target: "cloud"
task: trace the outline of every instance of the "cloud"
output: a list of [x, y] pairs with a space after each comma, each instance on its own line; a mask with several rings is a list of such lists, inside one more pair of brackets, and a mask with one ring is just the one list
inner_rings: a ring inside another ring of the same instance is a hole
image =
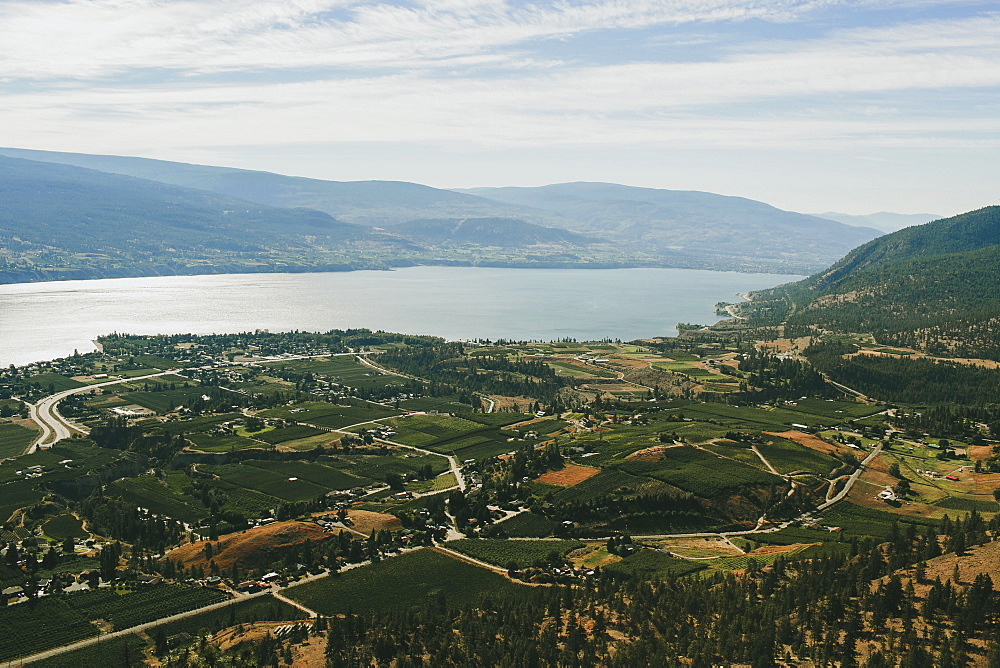
[[295, 68], [330, 68], [385, 67], [409, 69], [452, 65], [447, 61], [510, 49], [530, 49], [538, 42], [594, 32], [711, 22], [787, 21], [833, 6], [862, 7], [869, 3], [831, 0], [607, 0], [526, 4], [496, 0], [427, 0], [404, 6], [351, 0], [70, 0], [54, 3], [31, 0], [0, 1], [0, 71], [4, 79], [57, 80], [83, 80], [113, 77], [152, 69], [187, 76], [220, 72], [280, 71]]

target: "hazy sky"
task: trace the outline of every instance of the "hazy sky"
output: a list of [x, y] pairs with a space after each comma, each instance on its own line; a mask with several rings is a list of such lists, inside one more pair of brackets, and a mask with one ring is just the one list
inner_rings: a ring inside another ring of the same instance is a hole
[[742, 195], [798, 211], [958, 213], [1000, 200], [1000, 12], [996, 1], [894, 0], [572, 0], [536, 3], [468, 0], [365, 2], [339, 0], [0, 0], [0, 144], [24, 148], [131, 155], [250, 168], [339, 180], [398, 179], [445, 187], [524, 185], [591, 180]]

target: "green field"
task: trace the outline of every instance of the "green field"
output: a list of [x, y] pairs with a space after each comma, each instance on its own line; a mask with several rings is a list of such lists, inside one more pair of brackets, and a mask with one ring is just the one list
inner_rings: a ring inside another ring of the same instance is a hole
[[122, 393], [118, 395], [128, 403], [142, 406], [162, 415], [173, 411], [178, 407], [185, 405], [188, 401], [199, 398], [205, 394], [205, 388], [201, 387], [185, 387], [187, 388], [167, 389], [160, 391], [138, 391]]
[[526, 568], [532, 566], [542, 566], [547, 563], [560, 564], [567, 553], [584, 546], [583, 542], [572, 540], [513, 540], [491, 539], [465, 539], [447, 543], [448, 547], [477, 559], [505, 568], [511, 563], [515, 563], [517, 568]]
[[828, 525], [842, 527], [844, 536], [867, 537], [872, 537], [885, 540], [891, 533], [893, 524], [903, 525], [908, 524], [916, 524], [919, 533], [927, 526], [936, 526], [940, 523], [937, 520], [900, 515], [876, 509], [859, 506], [849, 501], [843, 501], [832, 506], [823, 513], [821, 521]]
[[265, 417], [278, 418], [303, 423], [313, 424], [332, 429], [341, 429], [350, 425], [378, 420], [388, 417], [399, 415], [402, 411], [367, 404], [361, 406], [333, 404], [324, 402], [304, 402], [291, 406], [284, 406], [259, 412], [258, 416]]
[[121, 637], [103, 641], [87, 647], [31, 663], [34, 668], [79, 668], [89, 666], [99, 666], [103, 668], [131, 668], [141, 665], [144, 658], [144, 653], [147, 643], [135, 634], [130, 634]]
[[543, 516], [525, 511], [505, 521], [494, 525], [498, 530], [502, 530], [503, 534], [512, 537], [527, 537], [532, 538], [549, 536], [555, 528], [556, 524]]
[[760, 485], [783, 484], [782, 480], [773, 474], [689, 447], [676, 447], [664, 451], [662, 460], [657, 462], [635, 461], [622, 461], [614, 465], [620, 470], [635, 475], [643, 475], [666, 482], [677, 487], [691, 492], [703, 498], [711, 498], [747, 485]]
[[11, 457], [16, 457], [24, 453], [38, 435], [37, 431], [20, 425], [8, 422], [0, 421], [0, 459]]
[[177, 488], [164, 482], [151, 474], [137, 477], [123, 479], [109, 484], [104, 494], [110, 497], [119, 496], [132, 505], [145, 508], [152, 512], [190, 523], [196, 522], [208, 516], [209, 512], [200, 502], [182, 492]]
[[0, 607], [0, 626], [3, 630], [0, 640], [0, 662], [33, 654], [97, 635], [98, 630], [85, 615], [67, 603], [68, 597], [45, 597], [14, 606]]
[[662, 552], [650, 549], [641, 549], [626, 557], [621, 561], [605, 566], [605, 571], [621, 573], [646, 580], [660, 580], [689, 574], [703, 569], [707, 566], [701, 563], [676, 558]]
[[239, 601], [220, 609], [202, 613], [183, 619], [157, 626], [150, 634], [163, 632], [168, 638], [181, 633], [187, 633], [193, 636], [207, 632], [214, 632], [237, 624], [250, 623], [261, 621], [289, 621], [303, 619], [304, 612], [270, 595], [265, 595], [246, 600]]
[[62, 646], [97, 634], [97, 627], [90, 622], [100, 619], [112, 624], [115, 629], [123, 629], [229, 598], [218, 590], [182, 585], [163, 584], [130, 592], [104, 588], [57, 597], [46, 597], [18, 605], [0, 608], [0, 627], [5, 630], [0, 642], [0, 660], [6, 660]]
[[250, 434], [256, 439], [274, 445], [300, 439], [309, 438], [317, 435], [330, 433], [323, 430], [313, 428], [301, 425], [286, 427], [281, 427], [268, 431], [263, 431], [258, 434]]
[[162, 584], [129, 591], [103, 588], [66, 596], [65, 600], [69, 606], [91, 620], [103, 620], [113, 625], [115, 630], [120, 630], [228, 599], [228, 595], [215, 589], [176, 584]]
[[757, 447], [767, 460], [781, 473], [786, 474], [796, 471], [810, 472], [823, 476], [827, 475], [834, 469], [842, 465], [841, 461], [829, 455], [810, 449], [788, 440], [776, 437], [767, 437], [767, 441]]
[[475, 604], [485, 596], [523, 595], [531, 589], [512, 583], [494, 572], [468, 564], [430, 549], [420, 549], [372, 565], [325, 578], [285, 590], [285, 595], [324, 615], [334, 614], [397, 611], [437, 604], [443, 600], [449, 605]]
[[347, 473], [340, 469], [321, 464], [302, 461], [289, 461], [285, 462], [253, 460], [247, 460], [247, 465], [288, 479], [294, 477], [325, 488], [324, 491], [349, 489], [370, 484], [373, 480]]
[[302, 373], [309, 372], [316, 376], [321, 376], [339, 384], [360, 389], [375, 389], [382, 388], [388, 385], [403, 385], [407, 380], [397, 376], [384, 374], [358, 362], [351, 356], [344, 355], [334, 357], [268, 362], [263, 365], [276, 369], [287, 369]]
[[89, 537], [89, 533], [83, 529], [81, 520], [69, 514], [63, 514], [52, 518], [44, 523], [43, 527], [43, 531], [45, 535], [56, 540], [62, 540], [68, 537], [77, 538], [85, 538]]
[[86, 386], [85, 384], [63, 375], [52, 373], [43, 373], [26, 379], [33, 384], [37, 383], [43, 390], [55, 392], [59, 392], [64, 390], [73, 389]]
[[199, 470], [219, 476], [221, 480], [232, 485], [290, 502], [310, 500], [325, 494], [329, 489], [303, 479], [290, 480], [295, 476], [286, 475], [278, 468], [272, 468], [273, 461], [259, 466], [246, 464], [202, 465]]
[[271, 445], [230, 433], [218, 434], [201, 433], [186, 434], [186, 438], [196, 445], [196, 449], [207, 452], [233, 452], [241, 450], [258, 449], [268, 449]]

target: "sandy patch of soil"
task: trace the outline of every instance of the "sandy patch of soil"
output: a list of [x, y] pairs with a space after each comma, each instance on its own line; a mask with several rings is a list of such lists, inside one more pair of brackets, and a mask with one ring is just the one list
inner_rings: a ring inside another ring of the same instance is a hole
[[784, 438], [791, 441], [808, 448], [822, 453], [831, 455], [842, 454], [854, 450], [844, 445], [828, 442], [814, 435], [794, 430], [790, 430], [785, 432], [762, 432], [768, 435]]
[[591, 467], [568, 464], [562, 469], [548, 472], [537, 478], [536, 481], [548, 484], [565, 487], [569, 487], [580, 483], [599, 473], [600, 469]]

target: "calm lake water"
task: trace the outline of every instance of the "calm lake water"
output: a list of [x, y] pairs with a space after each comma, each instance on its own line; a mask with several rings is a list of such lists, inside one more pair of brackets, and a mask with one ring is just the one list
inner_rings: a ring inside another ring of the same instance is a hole
[[716, 301], [736, 301], [735, 294], [798, 280], [800, 276], [673, 269], [532, 269], [417, 267], [397, 270], [302, 274], [256, 274], [117, 279], [0, 285], [0, 365], [23, 364], [94, 350], [93, 338], [116, 331], [136, 334], [241, 332], [259, 329], [321, 331], [361, 327], [417, 334], [433, 334], [451, 339], [470, 338], [554, 340], [570, 336], [579, 340], [629, 339], [675, 334], [677, 322], [712, 324], [720, 319], [713, 313]]

